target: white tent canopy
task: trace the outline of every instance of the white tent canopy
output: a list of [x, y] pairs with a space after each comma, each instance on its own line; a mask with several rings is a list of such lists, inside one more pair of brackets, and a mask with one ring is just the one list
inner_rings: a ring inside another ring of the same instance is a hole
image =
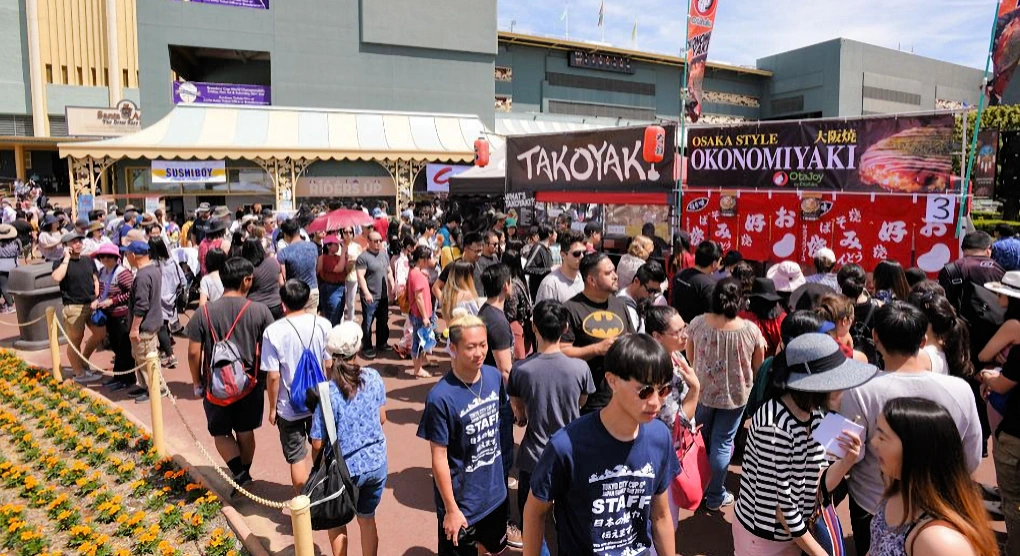
[[288, 158], [354, 160], [403, 160], [465, 162], [473, 159], [473, 142], [487, 131], [478, 116], [277, 107], [220, 105], [178, 105], [164, 118], [134, 134], [98, 141], [59, 144], [60, 155], [75, 157], [217, 159]]

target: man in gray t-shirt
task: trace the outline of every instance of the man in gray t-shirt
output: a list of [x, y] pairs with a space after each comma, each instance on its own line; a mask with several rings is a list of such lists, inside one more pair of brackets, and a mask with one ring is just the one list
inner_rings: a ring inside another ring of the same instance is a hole
[[875, 453], [869, 450], [869, 443], [877, 434], [877, 421], [888, 401], [903, 397], [918, 397], [933, 401], [944, 407], [952, 416], [961, 436], [968, 469], [972, 472], [977, 468], [981, 460], [983, 438], [974, 397], [969, 385], [960, 378], [936, 374], [926, 370], [917, 358], [928, 328], [928, 320], [920, 310], [904, 302], [895, 301], [875, 311], [873, 323], [877, 349], [884, 358], [886, 372], [880, 372], [871, 380], [863, 385], [845, 392], [842, 397], [840, 414], [866, 427], [866, 435], [862, 440], [861, 455], [851, 471], [849, 480], [851, 525], [857, 554], [867, 554], [870, 547], [870, 521], [880, 507], [885, 485], [881, 472], [881, 465]]
[[[367, 359], [375, 359], [377, 349], [386, 349], [389, 332], [388, 325], [388, 294], [393, 291], [394, 278], [387, 254], [383, 247], [383, 238], [378, 232], [373, 231], [368, 235], [369, 244], [365, 251], [360, 254], [355, 265], [362, 305], [362, 325], [363, 337], [362, 344], [363, 356]], [[372, 342], [372, 322], [376, 321], [376, 347]]]
[[579, 271], [581, 258], [587, 253], [583, 236], [575, 232], [571, 232], [560, 238], [562, 264], [546, 276], [541, 282], [536, 293], [535, 303], [545, 300], [553, 300], [564, 303], [571, 299], [584, 289], [584, 284]]
[[[580, 416], [580, 407], [584, 405], [588, 395], [595, 391], [595, 386], [588, 364], [583, 360], [568, 357], [560, 351], [560, 338], [566, 326], [568, 314], [564, 306], [557, 301], [549, 300], [537, 303], [533, 315], [533, 324], [538, 348], [534, 355], [514, 365], [510, 374], [508, 390], [517, 424], [527, 427], [518, 455], [519, 475], [518, 493], [530, 493], [530, 476], [550, 437], [556, 432]], [[518, 505], [522, 516], [527, 496], [518, 496]]]

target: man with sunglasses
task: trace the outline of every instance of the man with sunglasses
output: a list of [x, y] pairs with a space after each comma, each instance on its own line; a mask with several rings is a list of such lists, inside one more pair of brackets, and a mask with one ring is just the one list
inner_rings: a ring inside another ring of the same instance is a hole
[[481, 253], [475, 265], [475, 284], [476, 290], [482, 290], [482, 276], [485, 269], [499, 263], [498, 249], [500, 244], [499, 237], [495, 232], [490, 230], [484, 233]]
[[639, 332], [644, 332], [644, 324], [637, 307], [643, 303], [651, 304], [662, 292], [662, 284], [667, 278], [661, 264], [655, 261], [649, 261], [638, 268], [631, 283], [619, 291], [617, 295], [626, 305], [630, 321], [635, 330]]
[[582, 235], [574, 231], [569, 231], [559, 236], [562, 258], [562, 264], [542, 279], [535, 298], [536, 303], [546, 300], [551, 300], [564, 303], [571, 299], [584, 289], [584, 284], [579, 271], [581, 260], [588, 252]]
[[531, 492], [524, 511], [524, 556], [539, 556], [545, 536], [546, 518], [555, 501], [556, 529], [559, 553], [574, 556], [620, 556], [632, 554], [676, 554], [674, 530], [668, 502], [669, 486], [680, 470], [669, 429], [656, 417], [671, 389], [673, 371], [670, 356], [658, 342], [645, 334], [629, 334], [620, 338], [607, 352], [605, 380], [611, 392], [610, 402], [599, 411], [577, 419], [551, 437], [530, 478]]
[[[387, 340], [389, 336], [388, 317], [388, 296], [395, 291], [393, 271], [389, 263], [389, 258], [384, 246], [382, 235], [373, 229], [368, 235], [369, 244], [366, 250], [357, 257], [356, 270], [362, 306], [363, 356], [367, 359], [375, 359], [378, 350], [387, 350]], [[372, 333], [373, 321], [376, 326], [376, 344], [373, 348]]]
[[[463, 248], [461, 260], [477, 265], [479, 258], [483, 251], [483, 236], [476, 232], [471, 232], [464, 235], [463, 244]], [[442, 292], [449, 275], [452, 264], [447, 264], [442, 270], [437, 280], [433, 283], [432, 292], [437, 304], [442, 302]], [[475, 283], [476, 290], [481, 288], [480, 275], [476, 272]]]

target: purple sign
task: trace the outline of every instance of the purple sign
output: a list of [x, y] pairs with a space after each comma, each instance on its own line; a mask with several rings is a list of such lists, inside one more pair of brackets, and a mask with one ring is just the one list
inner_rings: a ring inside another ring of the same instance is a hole
[[235, 7], [240, 7], [262, 9], [269, 9], [269, 0], [183, 0], [185, 2], [197, 3], [202, 4], [221, 5]]
[[174, 104], [224, 104], [247, 105], [270, 105], [270, 87], [258, 85], [196, 82], [184, 81], [186, 82], [173, 82], [173, 96]]

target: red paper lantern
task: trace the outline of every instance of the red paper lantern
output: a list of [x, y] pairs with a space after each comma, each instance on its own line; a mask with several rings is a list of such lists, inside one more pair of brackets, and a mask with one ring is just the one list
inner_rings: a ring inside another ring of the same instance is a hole
[[665, 129], [661, 126], [654, 125], [646, 127], [644, 135], [643, 152], [643, 158], [646, 163], [657, 163], [662, 161], [664, 157], [665, 147]]
[[475, 139], [474, 146], [474, 164], [480, 167], [484, 167], [488, 165], [490, 156], [488, 143], [484, 138]]

